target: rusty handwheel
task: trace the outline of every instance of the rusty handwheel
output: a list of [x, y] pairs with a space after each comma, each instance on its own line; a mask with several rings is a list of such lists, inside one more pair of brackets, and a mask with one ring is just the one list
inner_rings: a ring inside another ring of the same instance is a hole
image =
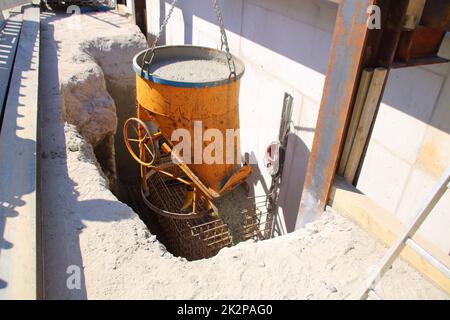
[[125, 123], [123, 129], [123, 134], [125, 143], [129, 152], [134, 159], [139, 163], [144, 166], [149, 167], [153, 165], [158, 159], [159, 152], [156, 150], [152, 135], [146, 124], [141, 120], [137, 118], [129, 118]]

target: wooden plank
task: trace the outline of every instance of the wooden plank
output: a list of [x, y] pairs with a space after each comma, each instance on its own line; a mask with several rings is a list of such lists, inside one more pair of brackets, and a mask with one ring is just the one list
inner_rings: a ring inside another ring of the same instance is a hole
[[421, 18], [422, 14], [426, 1], [427, 0], [410, 0], [408, 6], [405, 19], [404, 28], [408, 30], [412, 30], [416, 28]]
[[40, 12], [39, 8], [27, 8], [24, 13], [22, 29], [19, 40], [18, 48], [6, 104], [3, 125], [0, 135], [0, 175], [2, 179], [0, 186], [0, 231], [4, 243], [11, 243], [10, 248], [1, 248], [0, 271], [0, 277], [2, 284], [0, 291], [0, 300], [7, 299], [37, 299], [37, 277], [38, 255], [36, 246], [37, 236], [36, 226], [37, 222], [36, 178], [37, 172], [37, 122], [39, 59], [39, 24]]
[[353, 184], [356, 173], [362, 161], [362, 158], [365, 147], [368, 142], [370, 130], [378, 107], [382, 97], [382, 92], [388, 70], [384, 68], [376, 68], [373, 73], [373, 75], [371, 80], [358, 125], [346, 165], [344, 172], [344, 178], [348, 181]]
[[342, 154], [338, 171], [338, 174], [344, 176], [345, 168], [347, 164], [355, 137], [360, 120], [364, 104], [365, 103], [369, 87], [373, 74], [373, 68], [368, 68], [363, 70], [359, 87], [352, 113], [352, 115], [347, 134], [346, 140]]
[[[355, 222], [386, 245], [391, 246], [404, 229], [404, 224], [391, 213], [383, 208], [370, 198], [362, 193], [353, 186], [346, 182], [344, 178], [336, 176], [330, 197], [330, 205], [339, 213]], [[439, 288], [450, 294], [450, 279], [443, 274], [427, 261], [410, 248], [406, 246], [401, 253], [400, 256]], [[417, 234], [412, 237], [413, 240], [442, 263], [448, 268], [450, 267], [450, 257], [445, 253], [420, 235]]]

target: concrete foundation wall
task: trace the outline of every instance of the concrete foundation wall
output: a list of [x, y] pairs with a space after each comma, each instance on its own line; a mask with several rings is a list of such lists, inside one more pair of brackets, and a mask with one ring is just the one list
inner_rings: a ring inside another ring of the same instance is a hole
[[[449, 63], [432, 66], [409, 68], [392, 71], [380, 108], [357, 187], [406, 223], [416, 214], [422, 202], [432, 189], [434, 185], [450, 164], [450, 67]], [[450, 192], [447, 192], [419, 232], [446, 252], [450, 252]], [[441, 57], [450, 58], [450, 36], [448, 33], [439, 53]]]
[[[295, 134], [290, 135], [280, 199], [283, 226], [286, 233], [293, 230], [298, 210], [309, 153], [311, 148], [322, 94], [337, 9], [337, 5], [329, 1], [319, 0], [283, 0], [279, 1], [261, 0], [236, 0], [232, 1], [220, 1], [232, 53], [244, 60], [246, 69], [241, 85], [240, 108], [241, 134], [241, 152], [247, 152], [259, 163], [251, 180], [257, 196], [265, 194], [270, 186], [270, 177], [266, 174], [262, 161], [266, 146], [277, 138], [284, 92], [288, 92], [294, 96], [293, 126]], [[438, 65], [393, 71], [385, 94], [358, 187], [382, 205], [406, 221], [414, 213], [423, 197], [450, 162], [450, 111], [448, 106], [450, 90], [449, 65]], [[167, 44], [192, 44], [220, 48], [220, 35], [214, 12], [210, 4], [199, 6], [197, 1], [187, 0], [178, 3], [162, 39]], [[445, 233], [449, 225], [449, 194], [423, 228], [424, 234], [447, 252], [450, 247], [450, 238]], [[148, 34], [156, 34], [163, 19], [171, 6], [163, 0], [147, 0]], [[447, 37], [441, 55], [449, 57], [450, 42]]]

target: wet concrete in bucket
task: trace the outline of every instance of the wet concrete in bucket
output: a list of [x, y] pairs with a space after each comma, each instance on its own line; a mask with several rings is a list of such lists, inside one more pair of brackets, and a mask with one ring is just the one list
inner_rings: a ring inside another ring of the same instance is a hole
[[169, 59], [151, 65], [149, 70], [153, 75], [166, 80], [190, 82], [211, 82], [229, 78], [230, 71], [226, 62], [215, 60], [205, 60], [201, 59], [183, 60]]

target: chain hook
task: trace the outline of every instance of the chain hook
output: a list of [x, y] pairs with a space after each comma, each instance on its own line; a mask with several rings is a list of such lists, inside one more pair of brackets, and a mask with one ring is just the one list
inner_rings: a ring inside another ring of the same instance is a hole
[[[154, 50], [160, 37], [168, 22], [174, 10], [177, 0], [173, 0], [171, 4], [171, 7], [168, 13], [160, 27], [160, 29], [153, 42], [151, 46], [145, 53], [143, 58], [142, 73], [144, 72], [144, 69], [146, 69], [148, 75], [150, 73], [149, 70], [150, 65], [154, 57]], [[148, 61], [146, 59], [149, 52], [151, 53], [150, 58]]]

